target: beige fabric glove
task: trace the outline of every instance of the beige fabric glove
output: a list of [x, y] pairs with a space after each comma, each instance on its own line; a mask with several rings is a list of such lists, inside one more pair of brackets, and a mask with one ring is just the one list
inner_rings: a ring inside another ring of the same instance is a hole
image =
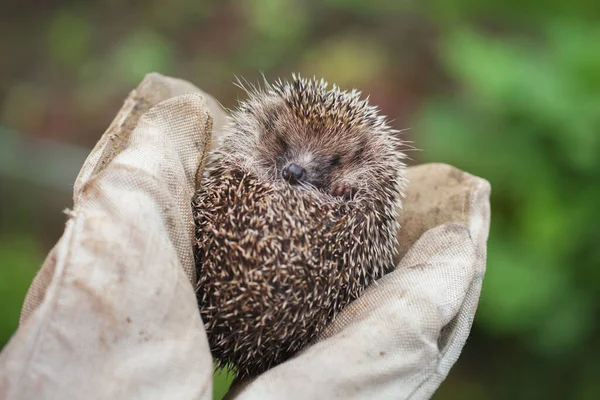
[[[74, 206], [62, 237], [50, 253], [27, 294], [18, 330], [0, 355], [0, 398], [13, 399], [208, 399], [212, 397], [212, 361], [191, 283], [195, 281], [192, 248], [194, 232], [190, 201], [199, 183], [206, 151], [210, 148], [211, 114], [217, 136], [227, 117], [213, 99], [185, 81], [150, 74], [131, 95], [86, 161], [74, 185]], [[426, 165], [409, 169], [407, 176], [411, 181], [401, 215], [401, 258], [397, 270], [370, 287], [361, 298], [349, 305], [310, 348], [248, 383], [243, 381], [230, 391], [229, 398], [241, 399], [316, 398], [423, 399], [432, 395], [460, 354], [475, 314], [485, 267], [486, 243], [489, 227], [489, 183], [445, 165]]]

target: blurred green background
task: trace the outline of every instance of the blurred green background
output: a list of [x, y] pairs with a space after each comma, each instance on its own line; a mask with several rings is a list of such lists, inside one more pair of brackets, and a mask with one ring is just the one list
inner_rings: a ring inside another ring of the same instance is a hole
[[[194, 0], [96, 1], [23, 0], [0, 5], [0, 260], [0, 348], [16, 329], [20, 307], [28, 286], [46, 253], [61, 235], [66, 218], [61, 210], [71, 206], [71, 186], [84, 158], [116, 114], [128, 92], [135, 87], [147, 72], [155, 71], [189, 80], [230, 107], [241, 93], [232, 83], [235, 74], [256, 82], [262, 70], [268, 78], [289, 77], [292, 72], [321, 76], [346, 88], [358, 87], [401, 128], [412, 128], [407, 135], [421, 151], [411, 153], [412, 163], [446, 162], [491, 181], [493, 223], [489, 240], [488, 265], [480, 306], [469, 342], [435, 399], [600, 399], [600, 227], [600, 4], [597, 0], [413, 1], [377, 0], [317, 0], [203, 1]], [[215, 398], [223, 394], [226, 376], [218, 375]]]

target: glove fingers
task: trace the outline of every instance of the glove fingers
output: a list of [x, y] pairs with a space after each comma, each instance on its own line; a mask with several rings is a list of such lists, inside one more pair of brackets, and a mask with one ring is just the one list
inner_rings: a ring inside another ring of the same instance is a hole
[[[125, 176], [129, 167], [137, 171], [133, 180], [123, 181], [123, 190], [149, 190], [148, 195], [154, 205], [160, 207], [157, 211], [162, 217], [165, 228], [176, 250], [182, 267], [192, 284], [197, 281], [193, 253], [194, 227], [191, 203], [196, 187], [196, 181], [200, 176], [210, 141], [209, 133], [211, 128], [211, 121], [206, 111], [205, 102], [199, 94], [185, 94], [165, 101], [154, 108], [142, 117], [130, 138], [128, 147], [112, 161], [113, 168], [120, 168]], [[119, 212], [119, 206], [113, 209]]]
[[41, 303], [23, 324], [0, 355], [1, 397], [17, 399], [143, 398], [210, 398], [212, 394], [212, 360], [193, 289], [182, 267], [193, 268], [192, 244], [194, 235], [190, 202], [200, 160], [209, 117], [203, 100], [199, 94], [188, 94], [161, 102], [140, 120], [123, 149], [96, 174], [83, 181], [63, 236], [49, 259], [54, 269]]

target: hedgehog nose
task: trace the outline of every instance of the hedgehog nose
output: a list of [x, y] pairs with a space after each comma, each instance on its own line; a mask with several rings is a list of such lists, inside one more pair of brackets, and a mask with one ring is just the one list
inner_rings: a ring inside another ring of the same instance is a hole
[[306, 170], [302, 167], [294, 163], [288, 165], [283, 169], [282, 173], [282, 177], [290, 183], [293, 184], [297, 184], [303, 181], [306, 176]]

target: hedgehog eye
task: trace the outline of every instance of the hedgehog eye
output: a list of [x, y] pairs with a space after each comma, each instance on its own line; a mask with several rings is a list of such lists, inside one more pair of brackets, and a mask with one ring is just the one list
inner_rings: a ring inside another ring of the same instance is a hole
[[278, 144], [279, 148], [280, 146], [281, 152], [282, 154], [287, 152], [289, 148], [289, 146], [284, 137], [278, 136], [277, 140]]
[[329, 162], [331, 168], [336, 167], [340, 164], [341, 160], [341, 156], [338, 154], [337, 154], [331, 158]]

